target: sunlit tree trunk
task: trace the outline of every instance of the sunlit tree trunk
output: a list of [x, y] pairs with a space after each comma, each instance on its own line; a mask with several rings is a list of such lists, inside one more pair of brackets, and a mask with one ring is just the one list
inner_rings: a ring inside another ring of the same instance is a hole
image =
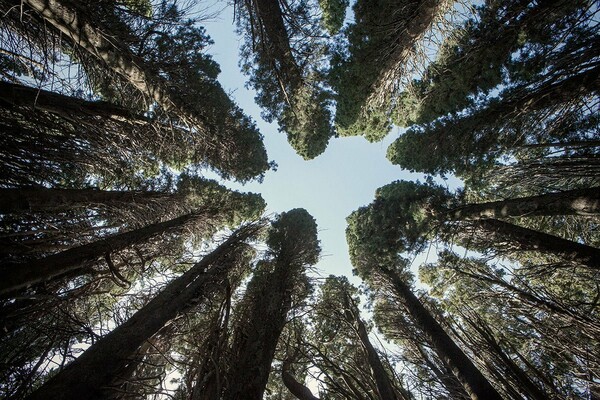
[[45, 400], [50, 399], [59, 400], [104, 399], [109, 398], [110, 385], [117, 379], [121, 371], [125, 371], [128, 363], [131, 358], [145, 342], [161, 329], [166, 323], [193, 306], [203, 297], [207, 296], [227, 283], [228, 270], [233, 268], [238, 258], [236, 254], [245, 240], [256, 233], [256, 226], [248, 226], [235, 232], [224, 242], [185, 273], [171, 282], [155, 297], [128, 320], [98, 341], [64, 369], [29, 396], [27, 400]]
[[595, 215], [600, 213], [600, 187], [579, 189], [541, 195], [476, 204], [468, 204], [449, 211], [446, 215], [453, 220], [486, 219], [494, 219], [506, 217], [523, 217], [569, 215]]
[[92, 25], [65, 1], [49, 0], [25, 0], [24, 2], [42, 15], [47, 22], [78, 45], [103, 62], [115, 72], [122, 76], [131, 84], [139, 90], [152, 98], [165, 110], [171, 110], [175, 108], [174, 103], [169, 94], [159, 81], [144, 69], [144, 62], [136, 57], [127, 49], [120, 45], [118, 41], [109, 40], [108, 36]]

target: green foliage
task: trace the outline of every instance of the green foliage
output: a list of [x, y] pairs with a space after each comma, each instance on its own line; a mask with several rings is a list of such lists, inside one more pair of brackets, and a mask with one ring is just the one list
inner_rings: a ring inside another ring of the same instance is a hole
[[323, 23], [328, 32], [332, 35], [336, 34], [341, 28], [343, 24], [347, 8], [349, 4], [349, 0], [319, 0], [319, 6], [321, 10]]
[[272, 255], [277, 261], [296, 267], [303, 267], [308, 265], [312, 265], [317, 263], [321, 251], [317, 234], [317, 226], [313, 217], [305, 209], [294, 209], [287, 212], [281, 213], [273, 222], [266, 241]]
[[250, 193], [242, 193], [230, 190], [215, 181], [184, 173], [180, 175], [177, 185], [177, 193], [185, 197], [185, 200], [192, 209], [201, 209], [203, 208], [216, 211], [224, 221], [226, 226], [232, 228], [238, 226], [243, 222], [257, 220], [264, 211], [266, 204], [260, 194]]
[[[545, 2], [531, 6], [516, 2], [491, 2], [479, 8], [478, 20], [470, 20], [442, 46], [436, 61], [429, 66], [423, 77], [398, 97], [398, 107], [393, 118], [396, 124], [412, 127], [388, 148], [388, 160], [410, 170], [436, 174], [453, 172], [463, 176], [478, 168], [484, 169], [502, 161], [503, 156], [521, 158], [520, 146], [524, 144], [587, 140], [590, 131], [583, 127], [583, 121], [595, 119], [598, 87], [594, 83], [598, 72], [595, 67], [594, 42], [599, 38], [593, 22], [596, 9], [587, 7], [587, 2], [576, 3], [567, 1]], [[583, 104], [591, 100], [591, 107]], [[416, 148], [428, 150], [416, 152]]]
[[288, 141], [298, 154], [306, 160], [312, 159], [324, 152], [333, 133], [330, 120], [331, 116], [327, 106], [328, 101], [325, 93], [317, 89], [310, 87], [301, 87], [293, 98], [293, 105], [285, 108], [283, 115], [279, 122], [281, 130], [287, 133]]
[[403, 181], [397, 181], [379, 188], [376, 192], [374, 201], [368, 206], [360, 208], [352, 213], [347, 219], [348, 224], [346, 235], [349, 247], [351, 261], [360, 276], [364, 279], [369, 276], [371, 267], [383, 266], [390, 267], [399, 263], [399, 254], [409, 252], [418, 252], [429, 237], [438, 223], [434, 213], [444, 208], [448, 203], [450, 199], [448, 192], [440, 186]]
[[348, 39], [349, 45], [348, 50], [338, 48], [331, 61], [332, 67], [329, 78], [336, 95], [336, 113], [335, 118], [336, 132], [342, 136], [363, 135], [370, 141], [380, 140], [389, 132], [391, 125], [384, 109], [373, 109], [365, 108], [367, 99], [371, 92], [371, 87], [385, 66], [382, 60], [382, 55], [389, 44], [393, 35], [388, 31], [379, 29], [380, 26], [393, 23], [398, 4], [391, 1], [382, 0], [374, 2], [357, 1], [353, 7], [355, 22], [346, 28], [344, 32]]
[[248, 85], [256, 91], [255, 102], [262, 107], [262, 115], [268, 122], [277, 121], [281, 131], [286, 133], [289, 142], [299, 155], [306, 159], [315, 158], [324, 151], [333, 132], [329, 107], [329, 96], [324, 70], [324, 58], [327, 52], [327, 46], [320, 22], [313, 13], [317, 2], [280, 3], [272, 0], [265, 0], [264, 7], [267, 3], [271, 7], [268, 12], [250, 3], [244, 3], [238, 9], [237, 20], [239, 33], [245, 37], [241, 50], [241, 71], [248, 76]]

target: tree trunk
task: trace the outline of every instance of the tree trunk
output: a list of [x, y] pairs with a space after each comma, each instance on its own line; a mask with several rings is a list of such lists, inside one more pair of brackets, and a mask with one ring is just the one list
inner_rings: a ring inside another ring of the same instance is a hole
[[[298, 67], [292, 53], [286, 28], [284, 22], [279, 0], [254, 0], [253, 4], [256, 10], [257, 16], [265, 32], [267, 40], [266, 47], [266, 52], [273, 60], [278, 62], [279, 66], [278, 68], [273, 61], [273, 66], [280, 79], [284, 78], [285, 83], [289, 84], [294, 91], [301, 83], [302, 78]], [[249, 9], [248, 13], [253, 13]]]
[[565, 239], [538, 231], [522, 227], [502, 221], [494, 219], [483, 219], [475, 222], [475, 226], [481, 227], [484, 230], [498, 235], [502, 240], [506, 240], [518, 247], [518, 250], [534, 251], [538, 251], [555, 255], [565, 260], [575, 262], [587, 267], [594, 269], [600, 269], [600, 249]]
[[304, 385], [296, 380], [293, 375], [289, 371], [289, 365], [288, 361], [284, 361], [282, 367], [282, 380], [287, 389], [297, 398], [300, 400], [319, 400], [319, 398], [314, 396], [310, 390]]
[[266, 386], [277, 344], [286, 322], [287, 313], [291, 307], [291, 298], [294, 282], [285, 270], [287, 265], [277, 265], [274, 272], [255, 276], [248, 286], [246, 296], [251, 299], [248, 311], [241, 320], [246, 324], [236, 327], [232, 348], [232, 358], [227, 372], [228, 380], [228, 385], [223, 396], [223, 400], [261, 400]]
[[120, 46], [118, 41], [112, 41], [104, 34], [79, 15], [77, 11], [57, 0], [24, 0], [30, 7], [40, 13], [47, 22], [75, 43], [103, 62], [115, 72], [123, 77], [138, 90], [154, 99], [164, 110], [168, 111], [176, 108], [171, 96], [158, 79], [147, 72], [144, 68], [144, 61], [136, 57], [126, 48]]
[[493, 352], [501, 361], [512, 374], [517, 382], [519, 383], [520, 389], [527, 393], [532, 400], [546, 400], [549, 396], [530, 379], [524, 370], [511, 359], [504, 351], [494, 336], [491, 330], [481, 318], [477, 317], [477, 321], [467, 320], [471, 325], [482, 337], [490, 347]]
[[465, 354], [455, 343], [405, 283], [393, 272], [381, 267], [381, 272], [384, 276], [393, 286], [395, 292], [403, 301], [405, 309], [417, 326], [424, 334], [440, 358], [447, 364], [473, 400], [502, 400], [502, 397]]
[[25, 211], [30, 211], [34, 212], [58, 210], [67, 210], [76, 207], [86, 207], [90, 208], [99, 205], [118, 205], [119, 203], [138, 204], [154, 200], [164, 199], [168, 197], [175, 197], [175, 195], [167, 193], [161, 192], [111, 191], [106, 191], [95, 189], [51, 189], [43, 187], [33, 187], [29, 188], [0, 188], [0, 213], [17, 213]]
[[508, 217], [550, 216], [563, 215], [579, 215], [588, 216], [600, 214], [600, 187], [580, 189], [534, 196], [477, 204], [468, 204], [446, 212], [445, 217], [454, 220], [493, 219]]
[[350, 298], [347, 298], [348, 302], [348, 308], [345, 314], [346, 320], [352, 324], [366, 353], [368, 363], [370, 367], [373, 378], [377, 387], [378, 396], [380, 400], [395, 400], [397, 397], [389, 378], [388, 374], [383, 365], [375, 348], [370, 341], [366, 327], [364, 323], [360, 318], [358, 310]]
[[224, 242], [185, 273], [168, 284], [166, 288], [135, 314], [126, 322], [116, 328], [93, 345], [64, 369], [29, 396], [26, 400], [41, 400], [52, 399], [57, 400], [104, 399], [108, 398], [109, 387], [143, 343], [160, 330], [166, 323], [193, 306], [202, 297], [206, 297], [227, 282], [227, 272], [236, 258], [233, 254], [246, 239], [256, 233], [256, 226], [251, 225], [237, 231]]
[[208, 214], [190, 213], [168, 221], [153, 224], [131, 231], [114, 235], [97, 241], [73, 248], [39, 259], [24, 263], [9, 263], [2, 266], [2, 279], [0, 283], [0, 296], [22, 289], [35, 284], [51, 280], [65, 274], [87, 266], [110, 252], [122, 250], [133, 244], [146, 241], [154, 236], [181, 229], [187, 223]]
[[100, 116], [108, 118], [117, 119], [135, 120], [140, 123], [145, 123], [149, 121], [146, 117], [139, 115], [135, 115], [128, 109], [103, 101], [89, 101], [44, 90], [6, 82], [0, 82], [0, 100], [12, 105], [22, 107], [29, 107], [56, 114], [69, 119], [71, 114], [95, 116]]

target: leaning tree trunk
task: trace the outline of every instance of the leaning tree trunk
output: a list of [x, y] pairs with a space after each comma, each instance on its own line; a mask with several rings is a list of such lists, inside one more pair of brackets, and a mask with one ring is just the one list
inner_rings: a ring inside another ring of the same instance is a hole
[[455, 343], [405, 283], [392, 271], [381, 267], [381, 273], [392, 285], [394, 292], [402, 299], [405, 309], [417, 326], [425, 335], [440, 358], [447, 364], [473, 400], [502, 400], [502, 397], [467, 356]]
[[64, 369], [29, 396], [26, 400], [41, 400], [52, 399], [57, 400], [104, 399], [109, 398], [108, 391], [110, 386], [125, 368], [130, 359], [143, 344], [163, 327], [166, 323], [193, 306], [202, 297], [206, 297], [227, 283], [228, 270], [236, 260], [237, 251], [246, 239], [256, 234], [259, 228], [255, 224], [240, 229], [184, 274], [167, 285], [165, 289], [124, 323], [98, 341]]
[[370, 341], [366, 327], [364, 323], [361, 319], [357, 308], [352, 299], [346, 296], [346, 312], [344, 313], [346, 321], [352, 325], [357, 334], [366, 354], [368, 363], [371, 369], [372, 376], [375, 382], [377, 389], [379, 400], [393, 400], [397, 399], [395, 391], [377, 351]]
[[51, 189], [43, 187], [28, 187], [24, 188], [0, 188], [0, 213], [39, 212], [43, 211], [66, 210], [77, 207], [94, 207], [99, 205], [140, 204], [168, 198], [175, 200], [176, 195], [163, 192], [114, 191], [106, 191], [88, 188], [84, 189]]
[[495, 235], [502, 240], [508, 241], [512, 246], [516, 246], [518, 250], [537, 251], [555, 255], [565, 260], [577, 263], [592, 269], [600, 269], [600, 249], [531, 229], [522, 227], [502, 221], [494, 219], [483, 219], [474, 222], [475, 226], [480, 228]]
[[600, 187], [579, 189], [541, 195], [476, 204], [468, 204], [449, 211], [444, 216], [452, 220], [493, 219], [508, 217], [523, 217], [569, 215], [577, 215], [588, 216], [600, 214]]
[[144, 242], [155, 236], [181, 229], [186, 224], [192, 221], [208, 215], [208, 213], [190, 213], [168, 221], [156, 223], [131, 231], [114, 235], [97, 241], [73, 248], [39, 259], [24, 263], [8, 263], [2, 266], [0, 286], [0, 295], [5, 295], [38, 283], [45, 282], [76, 271], [82, 269], [82, 274], [86, 272], [85, 268], [107, 254], [124, 249], [134, 244]]
[[294, 376], [289, 372], [289, 361], [285, 360], [282, 365], [282, 380], [287, 389], [299, 400], [319, 400], [319, 398], [313, 395], [309, 388], [304, 385], [296, 380]]
[[49, 91], [17, 84], [6, 82], [0, 82], [0, 101], [14, 106], [23, 107], [29, 107], [37, 110], [41, 110], [70, 119], [73, 114], [108, 118], [133, 121], [141, 124], [149, 122], [149, 119], [139, 114], [135, 114], [130, 110], [105, 101], [88, 101], [78, 98], [64, 95]]
[[47, 22], [79, 46], [104, 63], [115, 72], [123, 77], [138, 90], [154, 99], [165, 111], [176, 109], [175, 103], [159, 78], [147, 72], [144, 68], [144, 61], [135, 56], [127, 49], [114, 40], [109, 40], [109, 36], [104, 34], [100, 30], [93, 26], [74, 9], [69, 7], [67, 3], [55, 0], [25, 0], [24, 2], [42, 15]]

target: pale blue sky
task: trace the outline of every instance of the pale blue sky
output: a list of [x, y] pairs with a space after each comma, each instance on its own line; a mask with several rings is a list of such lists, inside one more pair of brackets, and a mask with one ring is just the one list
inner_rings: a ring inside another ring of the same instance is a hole
[[[410, 173], [388, 162], [385, 155], [388, 146], [398, 135], [398, 130], [394, 129], [383, 142], [370, 143], [361, 137], [333, 138], [326, 151], [314, 160], [305, 161], [297, 155], [288, 143], [284, 133], [278, 132], [276, 123], [268, 124], [260, 116], [260, 109], [254, 102], [254, 93], [244, 88], [245, 78], [239, 71], [238, 62], [239, 40], [234, 31], [231, 8], [227, 8], [216, 18], [203, 24], [215, 43], [208, 51], [220, 65], [222, 72], [219, 79], [226, 90], [231, 92], [245, 112], [253, 117], [265, 138], [265, 145], [270, 159], [278, 163], [278, 170], [267, 174], [262, 184], [254, 182], [243, 186], [224, 182], [228, 187], [260, 193], [267, 203], [267, 213], [278, 213], [294, 208], [304, 208], [314, 216], [318, 224], [322, 250], [322, 258], [317, 267], [323, 275], [334, 274], [351, 276], [351, 266], [345, 239], [346, 217], [360, 206], [366, 205], [372, 201], [377, 188], [398, 179], [412, 180], [423, 179], [423, 175]], [[358, 279], [351, 279], [355, 283], [360, 283]]]

